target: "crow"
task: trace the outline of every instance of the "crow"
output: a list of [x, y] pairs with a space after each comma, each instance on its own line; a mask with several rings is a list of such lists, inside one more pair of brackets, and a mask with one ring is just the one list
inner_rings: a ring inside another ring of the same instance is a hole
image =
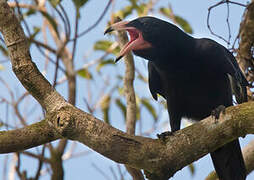
[[[181, 118], [185, 117], [197, 121], [199, 121], [211, 115], [215, 115], [215, 118], [219, 118], [220, 112], [226, 107], [233, 106], [233, 94], [238, 104], [247, 101], [246, 85], [248, 87], [248, 82], [241, 71], [233, 55], [224, 47], [218, 43], [208, 38], [194, 38], [184, 32], [176, 26], [170, 23], [154, 17], [145, 16], [147, 17], [141, 17], [131, 21], [121, 21], [112, 25], [106, 30], [104, 34], [108, 33], [115, 30], [119, 31], [124, 30], [129, 33], [130, 40], [121, 50], [119, 55], [116, 59], [116, 61], [120, 60], [124, 55], [131, 51], [136, 55], [148, 60], [149, 88], [153, 98], [157, 101], [157, 93], [166, 99], [170, 121], [171, 131], [174, 132], [180, 129]], [[210, 153], [216, 172], [220, 180], [244, 180], [246, 177], [246, 170], [238, 138]]]

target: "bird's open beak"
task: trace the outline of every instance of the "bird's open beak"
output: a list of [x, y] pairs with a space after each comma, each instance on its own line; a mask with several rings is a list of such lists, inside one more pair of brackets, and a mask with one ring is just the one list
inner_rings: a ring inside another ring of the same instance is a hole
[[126, 21], [122, 21], [115, 23], [105, 30], [104, 35], [108, 33], [116, 30], [117, 31], [125, 30], [129, 33], [130, 39], [130, 41], [126, 44], [122, 48], [118, 56], [115, 61], [116, 62], [120, 60], [121, 58], [132, 50], [138, 50], [147, 48], [151, 47], [151, 44], [144, 40], [142, 35], [141, 31], [135, 28], [135, 27], [128, 26], [126, 25], [130, 22]]
[[126, 24], [130, 23], [127, 21], [122, 21], [118, 22], [112, 25], [105, 30], [104, 35], [115, 30], [120, 31], [121, 30], [125, 30], [127, 28], [126, 25]]

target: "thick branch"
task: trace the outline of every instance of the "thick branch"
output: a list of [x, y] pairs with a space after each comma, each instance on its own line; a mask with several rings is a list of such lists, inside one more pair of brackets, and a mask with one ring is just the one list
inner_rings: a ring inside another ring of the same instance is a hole
[[39, 122], [21, 129], [14, 130], [8, 131], [0, 131], [0, 153], [6, 153], [15, 152], [34, 147], [53, 141], [62, 137], [58, 134], [56, 132], [48, 123], [46, 120], [44, 120]]
[[253, 64], [252, 59], [252, 52], [251, 47], [253, 46], [254, 32], [254, 23], [253, 19], [254, 15], [254, 1], [252, 0], [252, 3], [249, 4], [246, 10], [245, 17], [244, 15], [244, 19], [241, 23], [240, 29], [239, 33], [240, 37], [239, 47], [237, 57], [240, 65], [245, 69], [249, 66], [249, 63]]
[[[254, 133], [254, 102], [245, 103], [235, 107], [231, 107], [227, 109], [227, 113], [216, 123], [214, 119], [209, 118], [177, 132], [168, 138], [166, 143], [148, 138], [130, 135], [124, 133], [97, 119], [91, 115], [84, 112], [66, 103], [63, 99], [50, 85], [47, 81], [40, 73], [37, 68], [31, 60], [26, 39], [22, 30], [16, 18], [4, 0], [0, 0], [0, 28], [10, 53], [14, 71], [22, 83], [33, 96], [40, 102], [43, 107], [47, 109], [47, 120], [35, 124], [21, 129], [10, 131], [0, 132], [0, 153], [6, 153], [21, 150], [39, 145], [54, 140], [63, 136], [69, 139], [76, 140], [88, 146], [103, 155], [117, 162], [126, 164], [137, 169], [144, 169], [159, 176], [161, 174], [166, 175], [162, 178], [167, 178], [173, 175], [176, 171], [238, 137], [243, 136], [247, 134]], [[60, 135], [57, 135], [49, 125], [52, 125]], [[52, 124], [47, 123], [49, 120]]]
[[234, 107], [227, 108], [227, 113], [216, 123], [213, 118], [209, 118], [177, 132], [172, 136], [170, 136], [166, 144], [163, 143], [158, 140], [153, 140], [148, 138], [131, 136], [124, 133], [102, 122], [90, 115], [75, 109], [68, 111], [71, 117], [68, 123], [65, 120], [61, 130], [63, 135], [74, 140], [77, 140], [87, 145], [91, 148], [105, 156], [117, 162], [126, 164], [136, 168], [144, 169], [153, 172], [159, 172], [163, 170], [169, 171], [171, 176], [178, 170], [201, 157], [238, 137], [243, 136], [247, 134], [254, 133], [254, 110], [254, 102], [250, 102]]
[[[241, 68], [246, 74], [247, 80], [251, 83], [253, 83], [254, 79], [253, 72], [254, 64], [253, 55], [254, 35], [254, 0], [252, 0], [252, 2], [246, 8], [243, 20], [241, 23], [239, 33], [239, 39], [240, 39], [239, 43], [239, 47], [237, 50], [237, 55], [236, 57], [239, 64]], [[253, 93], [248, 87], [248, 94], [249, 98], [253, 100]]]
[[[88, 114], [70, 105], [63, 108], [47, 117], [61, 135], [69, 139], [76, 140], [88, 146], [103, 155], [117, 162], [125, 164], [138, 169], [143, 169], [156, 174], [167, 174], [167, 178], [171, 176], [177, 171], [181, 169], [185, 166], [211, 152], [238, 137], [244, 136], [247, 134], [254, 134], [254, 102], [249, 102], [233, 107], [228, 108], [225, 115], [217, 122], [212, 118], [208, 118], [202, 121], [177, 132], [166, 140], [167, 144], [161, 141], [143, 137], [128, 135], [118, 130]], [[4, 153], [16, 151], [30, 147], [26, 141], [20, 143], [20, 141], [27, 131], [23, 131], [22, 136], [15, 136], [15, 142], [23, 146], [21, 149], [5, 149], [5, 146], [10, 146], [9, 141], [4, 140], [11, 131], [0, 132], [0, 153]], [[42, 130], [37, 130], [31, 135], [25, 137], [38, 140], [33, 143], [38, 145], [50, 141], [48, 140], [39, 140], [35, 137], [47, 137], [40, 133]], [[47, 138], [53, 140], [61, 136], [53, 136], [49, 133]], [[30, 128], [30, 125], [22, 129]], [[7, 142], [2, 144], [2, 141]], [[11, 143], [14, 147], [16, 145]]]

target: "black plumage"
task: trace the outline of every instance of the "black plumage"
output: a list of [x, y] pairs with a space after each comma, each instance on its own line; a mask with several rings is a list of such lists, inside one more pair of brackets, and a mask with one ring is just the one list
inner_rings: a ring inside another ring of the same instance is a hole
[[[167, 102], [167, 106], [170, 119], [171, 132], [180, 130], [181, 118], [186, 117], [198, 121], [210, 116], [213, 110], [222, 105], [228, 107], [233, 105], [232, 94], [235, 94], [236, 100], [239, 104], [247, 101], [246, 87], [248, 83], [241, 71], [234, 57], [226, 48], [214, 41], [206, 38], [198, 39], [192, 37], [185, 33], [176, 26], [172, 24], [153, 17], [144, 17], [113, 26], [107, 31], [127, 29], [132, 39], [119, 56], [122, 56], [132, 50], [135, 55], [148, 59], [149, 85], [150, 92], [156, 101], [158, 93], [165, 98]], [[238, 139], [236, 139], [213, 152], [211, 154], [215, 169], [220, 179], [225, 180], [244, 180], [246, 177], [246, 171]]]

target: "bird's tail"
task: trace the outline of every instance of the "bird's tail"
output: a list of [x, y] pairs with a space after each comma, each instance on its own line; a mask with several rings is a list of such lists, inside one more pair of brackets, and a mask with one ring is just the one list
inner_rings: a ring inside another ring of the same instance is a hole
[[217, 174], [220, 180], [245, 180], [246, 178], [246, 170], [241, 150], [239, 142], [239, 140], [237, 139], [223, 146], [210, 154]]

